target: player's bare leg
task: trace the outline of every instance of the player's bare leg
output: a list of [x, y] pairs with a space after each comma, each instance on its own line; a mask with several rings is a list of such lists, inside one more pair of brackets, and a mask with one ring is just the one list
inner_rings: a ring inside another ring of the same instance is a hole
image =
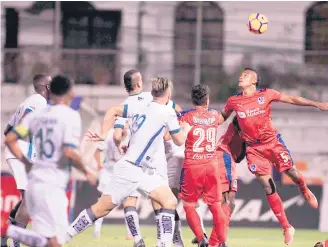
[[83, 210], [68, 228], [66, 239], [67, 242], [71, 240], [71, 238], [77, 235], [82, 232], [89, 227], [98, 219], [105, 216], [113, 210], [117, 205], [113, 204], [111, 196], [102, 194], [98, 201], [89, 208]]
[[302, 174], [297, 170], [295, 166], [294, 166], [290, 169], [285, 171], [285, 174], [292, 179], [292, 180], [298, 187], [300, 192], [310, 205], [313, 208], [317, 209], [318, 207], [318, 202], [315, 196], [307, 186], [304, 178]]
[[[24, 190], [20, 190], [20, 191], [22, 198], [20, 202], [16, 212], [14, 216], [9, 218], [9, 221], [11, 221], [11, 224], [15, 225], [18, 227], [25, 229], [28, 223], [29, 219], [29, 217], [26, 205], [25, 198], [25, 192]], [[18, 241], [14, 240], [10, 243], [10, 247], [19, 247], [20, 245], [20, 243]]]
[[126, 239], [129, 240], [134, 239], [134, 246], [140, 246], [140, 247], [145, 245], [143, 240], [142, 239], [141, 230], [140, 232], [139, 216], [136, 209], [137, 199], [137, 197], [134, 197], [130, 196], [123, 202], [125, 218], [125, 223], [127, 228], [127, 232]]
[[175, 213], [177, 205], [177, 200], [168, 186], [164, 185], [165, 186], [161, 186], [154, 190], [149, 193], [148, 197], [157, 203], [161, 206], [161, 207], [159, 215], [159, 223], [162, 227], [161, 228], [160, 236], [161, 240], [161, 246], [169, 247], [170, 246], [173, 239], [175, 224], [174, 225], [175, 217]]
[[272, 211], [273, 211], [279, 222], [284, 231], [284, 238], [285, 244], [289, 245], [293, 240], [293, 236], [295, 232], [295, 229], [289, 224], [281, 199], [277, 192], [275, 184], [271, 175], [256, 175], [256, 176], [262, 185], [266, 194], [268, 202], [270, 206]]

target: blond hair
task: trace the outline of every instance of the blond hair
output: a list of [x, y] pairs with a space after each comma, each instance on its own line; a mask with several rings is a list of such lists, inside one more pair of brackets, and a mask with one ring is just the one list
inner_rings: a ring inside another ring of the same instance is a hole
[[152, 89], [151, 93], [153, 97], [161, 97], [164, 95], [168, 88], [172, 88], [173, 86], [172, 82], [169, 79], [162, 77], [151, 78], [152, 85]]

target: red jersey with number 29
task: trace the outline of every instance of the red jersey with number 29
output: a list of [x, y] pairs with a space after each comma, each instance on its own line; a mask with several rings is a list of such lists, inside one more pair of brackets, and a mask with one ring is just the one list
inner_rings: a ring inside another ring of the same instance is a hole
[[179, 116], [179, 120], [186, 122], [191, 126], [191, 130], [189, 131], [185, 145], [185, 161], [183, 166], [195, 165], [200, 164], [200, 162], [216, 160], [217, 158], [216, 150], [217, 138], [217, 131], [219, 119], [219, 115], [217, 111], [212, 109], [207, 109], [201, 108], [181, 112]]

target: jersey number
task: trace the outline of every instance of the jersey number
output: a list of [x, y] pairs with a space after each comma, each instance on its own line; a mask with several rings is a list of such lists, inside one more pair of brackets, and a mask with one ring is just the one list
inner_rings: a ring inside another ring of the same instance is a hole
[[214, 128], [210, 128], [205, 131], [204, 129], [200, 128], [195, 128], [193, 131], [193, 135], [198, 136], [200, 136], [199, 137], [193, 146], [193, 152], [204, 152], [204, 148], [199, 146], [203, 143], [203, 142], [206, 137], [206, 141], [210, 143], [211, 144], [206, 145], [205, 148], [207, 152], [213, 152], [216, 148], [216, 129]]
[[50, 140], [53, 130], [52, 128], [47, 128], [45, 132], [46, 132], [44, 137], [44, 134], [43, 129], [40, 129], [35, 136], [35, 140], [39, 140], [39, 150], [40, 148], [39, 155], [40, 159], [44, 158], [42, 157], [44, 156], [49, 159], [53, 156], [55, 149], [54, 143]]
[[140, 115], [139, 117], [139, 114], [137, 114], [133, 116], [132, 121], [132, 133], [134, 133], [138, 131], [145, 121], [146, 120], [146, 116], [144, 115]]
[[288, 154], [284, 153], [280, 153], [281, 158], [282, 158], [284, 163], [287, 163], [289, 161], [289, 157]]

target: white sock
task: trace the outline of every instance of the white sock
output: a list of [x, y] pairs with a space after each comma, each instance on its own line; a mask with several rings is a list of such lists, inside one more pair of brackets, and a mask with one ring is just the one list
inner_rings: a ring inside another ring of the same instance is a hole
[[128, 227], [130, 232], [134, 239], [134, 242], [137, 243], [142, 239], [139, 222], [139, 216], [137, 212], [135, 207], [131, 206], [129, 206], [124, 208], [125, 220], [126, 224]]
[[205, 232], [206, 234], [206, 232], [203, 221], [204, 214], [204, 210], [200, 207], [202, 206], [198, 206], [196, 209], [196, 211], [200, 218], [201, 226], [204, 234]]
[[73, 222], [69, 227], [67, 232], [66, 239], [67, 242], [73, 237], [82, 232], [93, 224], [93, 222], [97, 219], [95, 215], [93, 213], [90, 208], [83, 210]]
[[157, 229], [157, 238], [156, 247], [160, 247], [161, 245], [161, 232], [160, 217], [160, 210], [154, 210], [156, 223]]
[[47, 245], [48, 241], [45, 237], [43, 237], [31, 230], [24, 229], [16, 226], [14, 225], [10, 225], [8, 228], [7, 233], [8, 237], [9, 237], [25, 244], [25, 245], [37, 247], [44, 247]]
[[182, 229], [181, 231], [182, 225], [179, 216], [176, 210], [175, 212], [175, 226], [174, 231], [173, 242], [175, 246], [176, 247], [184, 247], [182, 236]]
[[102, 225], [104, 218], [105, 217], [102, 217], [98, 219], [94, 222], [94, 232], [96, 233], [100, 233]]
[[166, 209], [162, 208], [159, 215], [160, 217], [159, 221], [161, 228], [161, 247], [170, 247], [173, 240], [173, 237], [175, 224], [174, 220], [175, 216], [175, 210]]

